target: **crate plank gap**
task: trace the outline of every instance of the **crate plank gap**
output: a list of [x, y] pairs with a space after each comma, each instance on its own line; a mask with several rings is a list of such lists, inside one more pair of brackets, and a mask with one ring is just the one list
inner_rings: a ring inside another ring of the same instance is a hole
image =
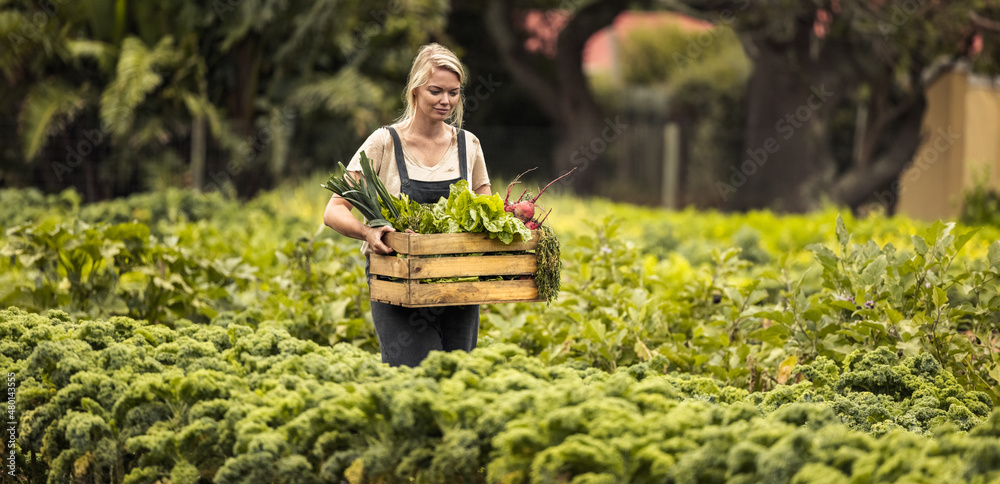
[[[513, 252], [533, 251], [537, 248], [540, 231], [534, 230], [530, 241], [525, 242], [517, 238], [510, 245], [491, 238], [485, 233], [433, 234], [387, 233], [384, 240], [388, 246], [404, 256], [371, 254], [369, 271], [373, 275], [370, 286], [371, 300], [407, 307], [419, 307], [543, 301], [538, 295], [534, 276], [537, 269], [536, 254], [517, 254]], [[495, 281], [424, 283], [421, 279], [469, 276], [529, 276], [523, 279]], [[399, 282], [377, 278], [376, 275], [398, 278]], [[472, 253], [485, 253], [489, 255], [474, 256], [465, 255]]]

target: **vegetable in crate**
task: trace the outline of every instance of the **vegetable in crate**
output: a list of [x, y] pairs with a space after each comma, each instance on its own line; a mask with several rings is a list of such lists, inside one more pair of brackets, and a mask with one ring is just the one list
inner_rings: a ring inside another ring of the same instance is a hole
[[[397, 231], [411, 230], [421, 234], [484, 232], [506, 244], [513, 243], [516, 234], [528, 242], [532, 238], [531, 229], [541, 229], [541, 235], [536, 252], [538, 267], [535, 279], [538, 286], [538, 296], [550, 302], [557, 298], [560, 286], [560, 273], [561, 267], [559, 242], [551, 228], [538, 222], [527, 224], [516, 217], [498, 195], [478, 195], [469, 190], [467, 182], [463, 180], [452, 185], [448, 199], [441, 198], [437, 203], [422, 205], [404, 198], [396, 200], [399, 217], [394, 219], [384, 211]], [[434, 282], [456, 282], [452, 278]]]
[[386, 214], [397, 231], [409, 229], [421, 234], [454, 233], [488, 233], [490, 237], [508, 244], [513, 243], [515, 235], [519, 235], [523, 241], [531, 240], [531, 233], [528, 227], [505, 210], [503, 200], [497, 195], [481, 195], [473, 193], [464, 179], [451, 186], [448, 198], [442, 198], [436, 203], [423, 205], [407, 200], [398, 200], [397, 210], [400, 215], [396, 218]]
[[510, 203], [510, 191], [523, 175], [535, 169], [535, 168], [530, 169], [519, 175], [508, 185], [506, 196], [504, 200], [505, 210], [515, 215], [518, 219], [522, 220], [529, 229], [534, 230], [540, 228], [542, 224], [551, 212], [551, 208], [541, 220], [535, 218], [536, 201], [552, 184], [573, 172], [576, 167], [552, 181], [542, 189], [539, 192], [535, 197], [529, 200], [526, 199], [527, 189], [520, 195], [515, 203]]
[[550, 303], [558, 297], [561, 284], [561, 254], [559, 242], [552, 228], [548, 224], [540, 227], [541, 233], [536, 251], [537, 269], [535, 279], [539, 297]]
[[[525, 241], [532, 240], [531, 230], [542, 229], [543, 220], [534, 220], [534, 203], [547, 188], [570, 172], [552, 181], [531, 200], [524, 200], [513, 204], [509, 203], [509, 192], [517, 179], [508, 186], [508, 198], [502, 201], [498, 195], [479, 195], [470, 190], [467, 181], [461, 180], [451, 186], [449, 196], [431, 204], [421, 204], [409, 199], [405, 194], [397, 197], [390, 195], [382, 182], [376, 175], [366, 154], [361, 151], [362, 175], [357, 179], [349, 176], [343, 164], [339, 163], [341, 173], [332, 175], [323, 187], [348, 200], [361, 212], [370, 227], [391, 225], [398, 231], [410, 230], [422, 234], [453, 233], [488, 233], [490, 237], [510, 245], [518, 235]], [[537, 252], [539, 263], [536, 277], [540, 297], [550, 302], [556, 298], [559, 290], [560, 267], [559, 244], [551, 228], [545, 227]]]

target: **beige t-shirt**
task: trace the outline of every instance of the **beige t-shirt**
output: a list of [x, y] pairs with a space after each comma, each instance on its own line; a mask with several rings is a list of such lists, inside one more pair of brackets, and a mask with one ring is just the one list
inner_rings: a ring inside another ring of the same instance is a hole
[[[376, 174], [390, 194], [397, 195], [401, 192], [401, 181], [396, 163], [392, 137], [387, 128], [379, 128], [366, 140], [352, 158], [347, 168], [348, 171], [361, 172], [360, 155], [363, 150], [370, 160]], [[405, 141], [402, 141], [405, 165], [409, 179], [423, 181], [441, 181], [454, 179], [460, 177], [457, 139], [457, 129], [452, 127], [454, 135], [448, 150], [440, 162], [431, 167], [425, 166], [415, 160], [408, 152]], [[482, 148], [477, 137], [466, 130], [465, 138], [470, 188], [474, 191], [481, 187], [490, 183]], [[367, 242], [362, 242], [361, 252], [366, 255], [371, 252]], [[398, 135], [400, 131], [399, 125], [394, 125]]]
[[[401, 181], [396, 164], [393, 141], [388, 129], [379, 128], [366, 140], [352, 158], [347, 168], [350, 171], [361, 172], [360, 154], [363, 150], [371, 162], [376, 174], [383, 183], [390, 194], [399, 195], [401, 188]], [[457, 128], [452, 128], [454, 132], [452, 142], [443, 158], [434, 166], [429, 167], [417, 162], [407, 149], [406, 142], [402, 141], [406, 169], [410, 179], [422, 181], [441, 181], [454, 179], [460, 177], [457, 137]], [[477, 137], [466, 130], [466, 156], [470, 187], [474, 191], [481, 187], [490, 183], [482, 148]], [[401, 130], [396, 124], [395, 128], [398, 134]]]

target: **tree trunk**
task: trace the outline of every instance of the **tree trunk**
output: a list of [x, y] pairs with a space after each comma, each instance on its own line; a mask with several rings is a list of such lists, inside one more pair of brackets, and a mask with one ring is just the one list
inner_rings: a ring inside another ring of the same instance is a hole
[[[190, 184], [196, 191], [203, 191], [205, 187], [205, 176], [207, 165], [207, 118], [203, 115], [196, 115], [192, 120], [190, 161]], [[208, 95], [208, 90], [207, 81], [203, 75], [198, 75], [198, 82], [199, 95], [206, 99]]]
[[901, 173], [913, 159], [922, 140], [921, 132], [923, 119], [926, 108], [926, 99], [922, 94], [895, 119], [890, 133], [876, 132], [869, 135], [876, 138], [892, 140], [887, 148], [869, 164], [857, 165], [839, 177], [830, 189], [831, 199], [855, 209], [864, 203], [875, 198], [878, 191], [887, 185], [891, 186], [887, 196], [880, 197], [879, 202], [887, 204], [886, 209], [891, 213], [894, 208], [898, 189], [890, 184], [898, 179]]
[[203, 190], [205, 181], [206, 153], [207, 149], [206, 134], [206, 120], [204, 116], [197, 116], [192, 119], [190, 166], [190, 184], [194, 189], [199, 191]]
[[[750, 35], [747, 50], [755, 63], [747, 87], [747, 119], [743, 152], [719, 177], [716, 187], [728, 210], [746, 210], [767, 208], [787, 212], [804, 212], [819, 206], [820, 186], [833, 177], [834, 165], [829, 144], [829, 115], [840, 96], [828, 69], [815, 68], [807, 55], [799, 57], [793, 65], [802, 66], [791, 70], [787, 57], [790, 46], [774, 45], [761, 35]], [[808, 44], [808, 38], [800, 35], [791, 42]], [[796, 45], [791, 47], [796, 53], [808, 49], [808, 45]]]
[[559, 181], [565, 187], [572, 186], [576, 193], [586, 194], [594, 193], [599, 175], [607, 171], [602, 159], [608, 144], [601, 135], [601, 124], [598, 112], [580, 112], [576, 118], [569, 122], [559, 123], [560, 137], [552, 152], [556, 177], [576, 168], [575, 173]]
[[228, 105], [229, 113], [235, 123], [234, 131], [241, 137], [252, 135], [256, 110], [255, 106], [257, 94], [260, 63], [260, 55], [257, 51], [255, 37], [249, 36], [240, 41], [232, 50], [236, 67], [236, 75], [238, 80], [235, 84], [235, 88], [229, 93]]
[[[233, 123], [233, 130], [241, 140], [246, 140], [251, 144], [255, 144], [257, 134], [254, 129], [257, 111], [256, 102], [259, 85], [261, 58], [256, 38], [252, 36], [246, 36], [231, 50], [234, 57], [237, 80], [228, 97], [228, 113]], [[216, 160], [206, 160], [209, 170], [214, 173], [218, 172], [221, 179], [231, 180], [237, 193], [242, 196], [251, 196], [262, 188], [262, 183], [269, 179], [256, 169], [264, 167], [245, 167], [230, 173], [225, 159]], [[234, 153], [228, 156], [239, 156]]]
[[559, 131], [559, 140], [553, 148], [552, 161], [557, 176], [575, 167], [578, 171], [561, 181], [563, 186], [572, 186], [579, 193], [592, 193], [604, 167], [601, 159], [609, 143], [613, 142], [624, 127], [613, 119], [605, 120], [594, 98], [582, 66], [583, 47], [591, 35], [612, 22], [614, 18], [629, 5], [626, 0], [598, 0], [578, 10], [559, 35], [557, 52], [554, 60], [555, 80], [543, 74], [524, 49], [522, 40], [516, 35], [511, 27], [514, 17], [513, 6], [504, 0], [492, 0], [484, 12], [484, 22], [505, 64], [515, 79], [551, 119]]

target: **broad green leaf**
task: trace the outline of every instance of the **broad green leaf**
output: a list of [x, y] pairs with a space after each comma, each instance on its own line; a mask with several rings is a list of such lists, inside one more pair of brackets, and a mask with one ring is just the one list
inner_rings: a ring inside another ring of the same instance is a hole
[[916, 235], [912, 235], [911, 239], [915, 252], [920, 255], [926, 255], [929, 250], [929, 248], [924, 238]]
[[780, 322], [785, 324], [789, 324], [793, 321], [794, 315], [791, 311], [785, 311], [767, 310], [765, 311], [759, 311], [751, 314], [751, 316], [759, 318], [765, 318]]
[[582, 336], [594, 342], [603, 342], [606, 335], [606, 330], [603, 324], [599, 321], [595, 321], [587, 318], [584, 322], [583, 332]]
[[971, 229], [960, 235], [956, 237], [953, 243], [953, 253], [958, 253], [979, 230], [977, 229]]
[[886, 314], [892, 324], [899, 324], [903, 318], [903, 314], [896, 310], [892, 308], [886, 308]]
[[743, 305], [744, 301], [744, 297], [740, 291], [734, 287], [730, 286], [725, 286], [727, 287], [723, 287], [723, 291], [728, 299], [738, 308]]
[[996, 271], [1000, 271], [1000, 240], [991, 243], [988, 248], [988, 258], [991, 269], [992, 268]]
[[993, 378], [994, 382], [994, 389], [996, 385], [1000, 385], [1000, 365], [992, 363], [988, 365], [988, 375]]
[[836, 222], [836, 229], [835, 229], [838, 241], [841, 247], [847, 247], [850, 239], [850, 234], [847, 230], [842, 217], [839, 213]]
[[814, 254], [821, 264], [826, 270], [835, 271], [839, 269], [838, 266], [839, 258], [827, 247], [820, 244], [814, 244], [807, 247], [807, 249], [814, 253]]
[[948, 298], [946, 292], [939, 287], [934, 287], [933, 290], [932, 296], [934, 304], [937, 308], [941, 308], [948, 302]]
[[781, 282], [781, 274], [777, 271], [768, 269], [760, 273], [759, 277], [765, 280], [769, 280], [775, 282]]
[[820, 320], [829, 311], [820, 307], [812, 307], [803, 312], [803, 318], [809, 321], [816, 322]]
[[857, 308], [856, 304], [849, 301], [835, 299], [827, 302], [828, 305], [832, 307], [854, 312]]
[[862, 273], [862, 279], [867, 286], [871, 286], [884, 279], [888, 263], [884, 255], [880, 255], [865, 267]]
[[750, 333], [748, 337], [756, 339], [776, 347], [780, 347], [784, 346], [790, 336], [790, 332], [787, 326], [781, 325], [773, 325], [767, 328], [762, 328]]

